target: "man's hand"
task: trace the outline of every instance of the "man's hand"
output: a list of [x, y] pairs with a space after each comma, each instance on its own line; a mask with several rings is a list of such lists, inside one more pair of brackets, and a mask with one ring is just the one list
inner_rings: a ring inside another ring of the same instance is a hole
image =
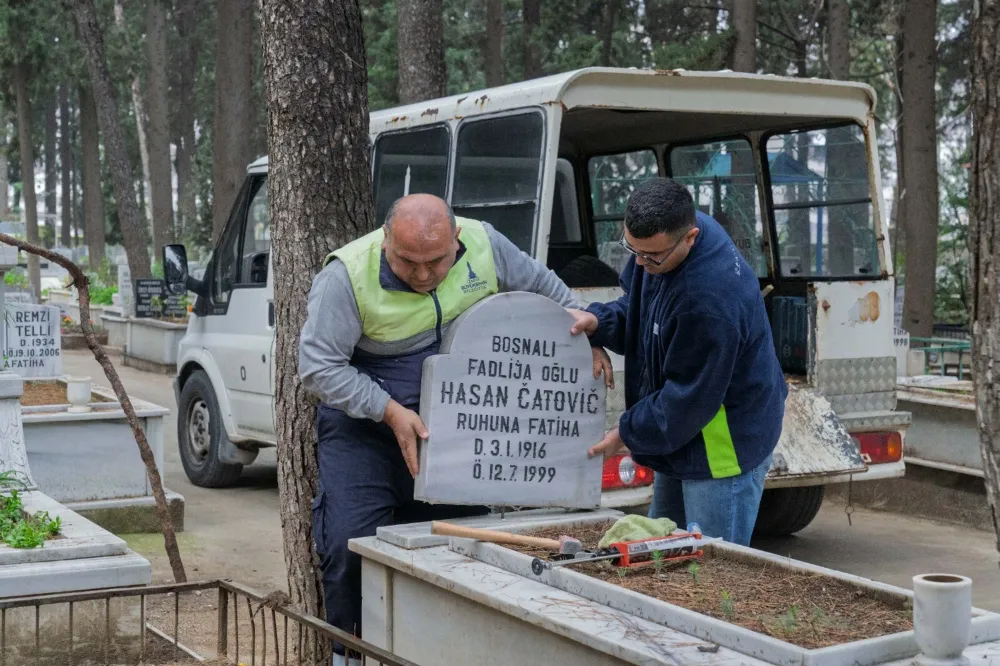
[[429, 434], [419, 415], [411, 410], [407, 409], [394, 400], [390, 400], [383, 415], [383, 420], [392, 430], [396, 438], [411, 476], [415, 478], [419, 470], [417, 447], [418, 439], [428, 439]]
[[575, 321], [571, 328], [571, 334], [576, 335], [583, 333], [591, 337], [598, 329], [598, 321], [596, 316], [592, 313], [582, 310], [570, 308], [566, 308], [567, 312], [574, 317]]
[[594, 364], [594, 378], [599, 379], [602, 374], [604, 375], [606, 387], [609, 389], [614, 389], [614, 381], [613, 370], [610, 357], [602, 347], [592, 347], [593, 360]]
[[614, 455], [620, 453], [627, 453], [629, 452], [619, 434], [619, 428], [616, 427], [607, 433], [604, 439], [599, 443], [588, 450], [588, 457], [592, 458], [602, 454], [605, 460]]

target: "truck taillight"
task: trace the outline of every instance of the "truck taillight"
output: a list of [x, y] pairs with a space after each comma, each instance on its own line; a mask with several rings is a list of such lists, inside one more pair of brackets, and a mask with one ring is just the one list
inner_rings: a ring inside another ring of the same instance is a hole
[[885, 432], [883, 433], [859, 433], [851, 436], [858, 444], [862, 457], [866, 463], [873, 464], [896, 462], [902, 459], [902, 440], [899, 432]]
[[635, 463], [630, 455], [617, 455], [604, 460], [602, 476], [602, 490], [649, 485], [653, 482], [653, 470], [649, 468]]

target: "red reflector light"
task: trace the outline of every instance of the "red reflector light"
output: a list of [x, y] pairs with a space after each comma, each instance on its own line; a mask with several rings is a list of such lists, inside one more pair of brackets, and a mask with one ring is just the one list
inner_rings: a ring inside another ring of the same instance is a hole
[[653, 483], [653, 470], [647, 467], [636, 464], [630, 455], [617, 455], [604, 460], [602, 475], [602, 490], [649, 485]]
[[851, 436], [858, 444], [862, 457], [866, 463], [873, 464], [896, 462], [902, 459], [902, 440], [899, 432], [888, 432], [886, 433], [859, 433]]

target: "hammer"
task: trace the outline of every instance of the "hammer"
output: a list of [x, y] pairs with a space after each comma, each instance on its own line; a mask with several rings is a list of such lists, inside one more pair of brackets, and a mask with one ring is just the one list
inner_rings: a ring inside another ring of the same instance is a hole
[[431, 534], [468, 538], [493, 543], [521, 545], [539, 548], [565, 555], [572, 555], [583, 550], [582, 544], [578, 539], [563, 535], [557, 539], [553, 539], [482, 529], [460, 526], [445, 522], [433, 521], [431, 527]]

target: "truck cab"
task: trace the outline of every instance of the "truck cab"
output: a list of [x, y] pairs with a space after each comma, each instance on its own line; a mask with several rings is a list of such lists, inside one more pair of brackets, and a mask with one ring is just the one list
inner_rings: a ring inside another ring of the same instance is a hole
[[[758, 524], [759, 533], [788, 534], [804, 528], [818, 512], [826, 484], [903, 475], [902, 444], [910, 415], [896, 411], [896, 365], [890, 309], [894, 287], [875, 135], [873, 90], [862, 84], [718, 72], [655, 71], [591, 68], [498, 88], [371, 113], [372, 180], [376, 220], [382, 221], [392, 203], [403, 194], [425, 192], [446, 198], [458, 215], [488, 221], [519, 247], [557, 273], [584, 303], [612, 300], [619, 295], [618, 274], [628, 258], [620, 243], [625, 203], [638, 181], [667, 175], [689, 186], [699, 209], [719, 220], [758, 277], [775, 338], [775, 349], [791, 387], [782, 434], [767, 481]], [[274, 317], [265, 157], [253, 163], [201, 281], [189, 281], [198, 295], [186, 335], [180, 344], [177, 378], [178, 439], [184, 468], [194, 484], [212, 487], [231, 485], [262, 447], [275, 445], [273, 368]], [[604, 505], [635, 508], [649, 502], [653, 474], [624, 455], [604, 464]], [[608, 426], [615, 424], [625, 406], [621, 388], [608, 394]], [[622, 358], [613, 357], [616, 373], [622, 372]], [[164, 266], [176, 259], [170, 246]]]

